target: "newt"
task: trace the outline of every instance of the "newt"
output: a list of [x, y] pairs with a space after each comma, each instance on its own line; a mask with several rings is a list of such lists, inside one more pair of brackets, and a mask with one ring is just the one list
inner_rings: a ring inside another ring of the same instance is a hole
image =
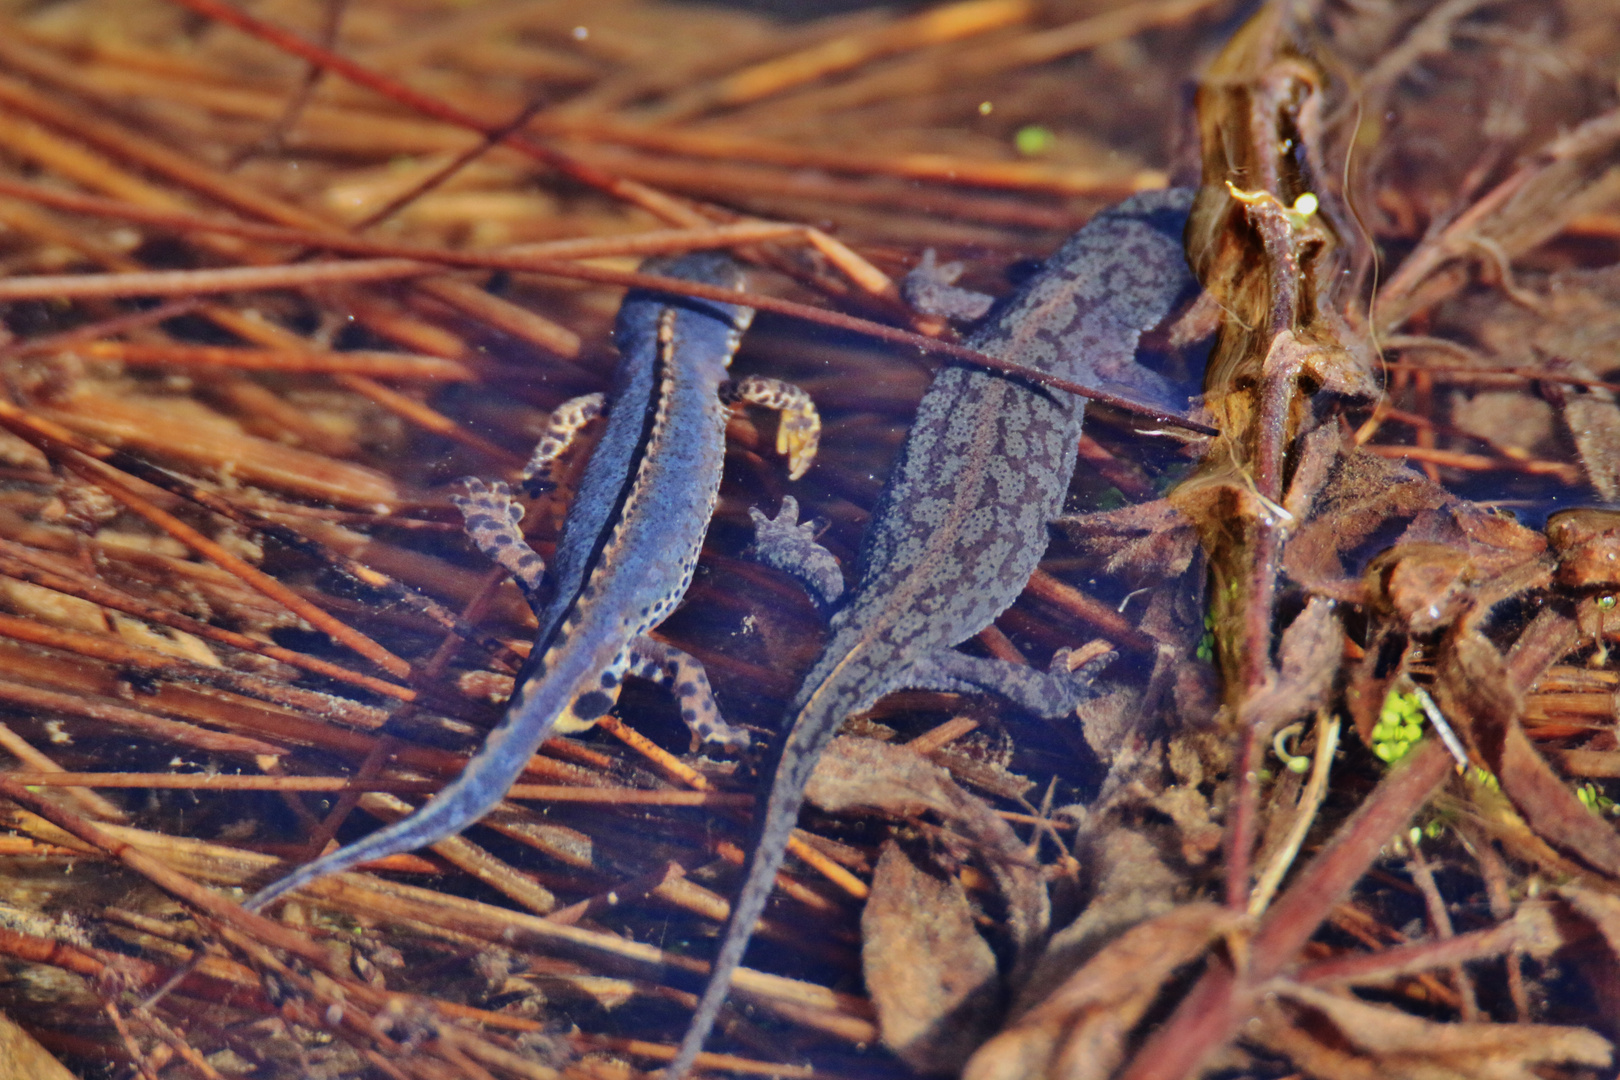
[[[626, 673], [668, 684], [680, 699], [683, 719], [696, 737], [734, 751], [748, 747], [749, 733], [722, 720], [702, 667], [692, 656], [646, 636], [680, 603], [692, 579], [720, 487], [730, 403], [747, 400], [782, 412], [776, 450], [788, 456], [791, 479], [805, 473], [817, 450], [820, 420], [807, 394], [789, 384], [758, 376], [731, 383], [727, 371], [754, 313], [745, 306], [632, 290], [620, 305], [615, 334], [620, 355], [610, 395], [590, 394], [560, 405], [523, 473], [531, 488], [548, 484], [553, 466], [588, 422], [605, 413], [605, 427], [563, 522], [549, 579], [544, 561], [527, 543], [519, 527], [523, 511], [505, 484], [467, 480], [467, 494], [455, 497], [474, 545], [511, 573], [536, 614], [539, 626], [532, 653], [517, 677], [506, 713], [456, 778], [416, 812], [290, 873], [253, 895], [244, 906], [257, 911], [292, 890], [367, 861], [431, 845], [472, 825], [500, 801], [546, 737], [588, 729], [615, 705]], [[647, 261], [644, 270], [741, 291], [744, 272], [723, 253], [707, 252]]]
[[[771, 890], [817, 760], [846, 717], [870, 708], [885, 694], [904, 688], [997, 693], [1038, 715], [1062, 718], [1095, 692], [1090, 683], [1106, 656], [1072, 672], [1064, 649], [1046, 671], [961, 653], [954, 648], [991, 624], [1020, 594], [1049, 544], [1048, 523], [1059, 514], [1074, 470], [1084, 416], [1085, 399], [998, 373], [954, 363], [940, 370], [926, 392], [864, 535], [853, 590], [846, 597], [836, 560], [797, 519], [797, 502], [787, 497], [774, 521], [755, 510], [756, 544], [762, 561], [798, 576], [817, 603], [833, 611], [826, 644], [790, 704], [785, 733], [766, 759], [763, 775], [771, 777], [755, 813], [744, 875], [699, 1004], [665, 1078], [679, 1080], [691, 1067], [716, 1019]], [[1153, 374], [1133, 362], [1141, 333], [1159, 324], [1194, 287], [1180, 241], [1194, 192], [1177, 189], [1140, 194], [1093, 218], [967, 340], [977, 350], [1082, 383], [1121, 379], [1152, 392]]]

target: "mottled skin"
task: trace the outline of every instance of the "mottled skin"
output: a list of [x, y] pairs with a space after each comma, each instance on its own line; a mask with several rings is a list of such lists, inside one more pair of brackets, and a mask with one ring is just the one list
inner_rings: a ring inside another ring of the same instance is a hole
[[[864, 537], [855, 589], [831, 619], [830, 638], [790, 705], [788, 730], [769, 763], [772, 781], [755, 818], [749, 862], [704, 993], [666, 1079], [683, 1077], [708, 1035], [766, 901], [818, 757], [845, 719], [898, 689], [993, 690], [1042, 715], [1063, 716], [1089, 695], [1090, 668], [1072, 673], [1061, 653], [1049, 673], [969, 656], [952, 649], [992, 623], [1022, 591], [1048, 545], [1048, 522], [1059, 514], [1075, 465], [1085, 400], [984, 370], [954, 365], [939, 372], [926, 394]], [[1160, 323], [1192, 285], [1180, 239], [1192, 191], [1145, 193], [1099, 215], [1060, 248], [1032, 281], [968, 340], [975, 349], [1080, 382], [1131, 375], [1139, 333]], [[806, 554], [810, 542], [787, 501], [777, 522], [763, 522], [759, 543], [766, 561], [782, 567], [806, 562], [806, 585], [829, 605], [839, 590], [825, 586], [828, 554]]]
[[[608, 403], [605, 430], [588, 463], [560, 535], [550, 582], [542, 589], [543, 561], [527, 546], [517, 525], [522, 513], [503, 485], [468, 481], [469, 495], [458, 500], [475, 543], [514, 574], [538, 616], [539, 630], [530, 660], [518, 677], [507, 713], [459, 776], [415, 813], [304, 866], [254, 895], [245, 906], [257, 911], [284, 893], [366, 861], [436, 843], [475, 822], [500, 800], [548, 735], [587, 729], [615, 704], [626, 671], [674, 684], [686, 720], [699, 737], [736, 749], [747, 746], [748, 734], [721, 721], [696, 660], [643, 636], [670, 614], [689, 586], [719, 490], [729, 399], [746, 398], [785, 408], [777, 449], [790, 453], [792, 476], [802, 475], [814, 454], [818, 425], [813, 408], [797, 389], [758, 377], [730, 386], [726, 371], [753, 313], [750, 308], [632, 291], [621, 306], [616, 334], [621, 357]], [[530, 465], [531, 480], [544, 473], [580, 428], [605, 407], [597, 394], [560, 406]], [[648, 264], [649, 271], [740, 289], [741, 270], [723, 254], [704, 253]]]

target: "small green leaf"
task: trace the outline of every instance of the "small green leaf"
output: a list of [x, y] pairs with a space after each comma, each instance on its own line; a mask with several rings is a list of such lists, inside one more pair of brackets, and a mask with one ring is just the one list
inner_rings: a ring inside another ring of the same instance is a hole
[[1014, 144], [1017, 151], [1021, 156], [1032, 157], [1039, 156], [1049, 151], [1056, 142], [1056, 137], [1051, 130], [1041, 125], [1036, 124], [1026, 126], [1018, 130], [1014, 137]]

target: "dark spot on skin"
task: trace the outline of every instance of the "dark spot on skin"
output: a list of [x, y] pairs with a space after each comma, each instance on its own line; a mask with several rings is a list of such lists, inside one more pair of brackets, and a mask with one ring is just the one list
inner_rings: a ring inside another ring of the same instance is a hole
[[601, 685], [605, 688], [611, 689], [618, 684], [618, 677], [613, 672], [609, 671], [603, 673], [601, 677]]
[[490, 543], [494, 546], [500, 548], [511, 546], [513, 542], [511, 535], [503, 533], [498, 533], [490, 539]]
[[593, 720], [607, 713], [613, 704], [613, 699], [610, 695], [597, 691], [590, 691], [581, 695], [575, 700], [572, 710], [575, 716], [582, 720]]
[[691, 724], [698, 718], [695, 710], [690, 708], [686, 708], [681, 710], [681, 715], [684, 722]]
[[688, 697], [694, 695], [697, 689], [694, 683], [689, 681], [678, 684], [675, 690], [676, 695], [680, 697]]

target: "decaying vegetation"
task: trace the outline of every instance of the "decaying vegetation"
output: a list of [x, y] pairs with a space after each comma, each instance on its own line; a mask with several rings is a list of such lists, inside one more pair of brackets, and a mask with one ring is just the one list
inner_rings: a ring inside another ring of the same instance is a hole
[[[512, 587], [467, 548], [447, 499], [458, 477], [509, 475], [557, 403], [604, 383], [612, 308], [642, 254], [724, 246], [754, 264], [762, 314], [740, 362], [810, 388], [829, 421], [816, 470], [792, 490], [847, 561], [932, 360], [912, 346], [951, 334], [900, 305], [892, 282], [932, 246], [994, 291], [1098, 208], [1140, 188], [1203, 180], [1187, 247], [1207, 295], [1152, 341], [1160, 372], [1200, 390], [1205, 437], [1094, 409], [1071, 508], [1025, 597], [971, 647], [1036, 663], [1091, 640], [1116, 650], [1106, 694], [1061, 728], [971, 698], [901, 693], [850, 723], [819, 769], [796, 848], [705, 1068], [745, 1075], [1025, 1078], [1613, 1076], [1620, 1029], [1620, 745], [1615, 734], [1620, 536], [1619, 496], [1620, 8], [1596, 0], [968, 1], [786, 23], [719, 7], [649, 1], [276, 0], [241, 10], [210, 0], [7, 3], [0, 27], [0, 375], [0, 1073], [41, 1046], [87, 1076], [619, 1077], [657, 1068], [681, 1030], [740, 862], [751, 767], [691, 754], [666, 698], [631, 688], [601, 734], [549, 743], [502, 809], [464, 837], [315, 885], [265, 920], [231, 898], [431, 794], [496, 717], [533, 623]], [[786, 494], [753, 414], [737, 414], [723, 502], [696, 586], [663, 632], [705, 662], [730, 718], [768, 732], [817, 645], [818, 619], [793, 585], [746, 559], [748, 508]], [[526, 523], [542, 551], [555, 534], [567, 488], [534, 502]]]

